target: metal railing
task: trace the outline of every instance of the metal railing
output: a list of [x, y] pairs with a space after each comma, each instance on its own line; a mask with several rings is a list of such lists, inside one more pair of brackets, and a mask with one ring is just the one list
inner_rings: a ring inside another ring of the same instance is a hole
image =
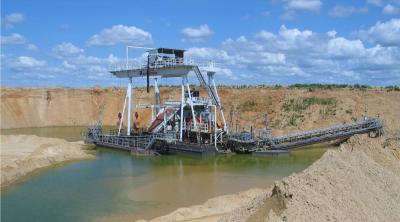
[[[213, 61], [196, 61], [192, 59], [172, 58], [164, 58], [166, 59], [162, 59], [155, 61], [156, 62], [150, 64], [150, 68], [161, 68], [168, 67], [189, 66], [198, 66], [200, 69], [213, 70], [217, 67], [217, 63]], [[147, 62], [131, 61], [127, 63], [118, 63], [110, 64], [109, 66], [109, 70], [115, 72], [122, 71], [139, 69], [143, 69], [147, 68]]]
[[258, 140], [258, 146], [266, 146], [270, 148], [282, 148], [280, 149], [291, 148], [311, 144], [349, 137], [356, 134], [367, 133], [373, 131], [377, 132], [379, 135], [383, 130], [383, 126], [381, 122], [377, 119], [371, 118], [366, 119], [358, 122], [338, 125], [330, 127], [296, 133], [278, 137], [274, 137]]

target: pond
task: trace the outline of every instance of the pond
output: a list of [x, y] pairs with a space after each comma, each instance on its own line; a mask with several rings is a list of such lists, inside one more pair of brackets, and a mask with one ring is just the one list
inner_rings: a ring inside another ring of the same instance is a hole
[[[289, 156], [275, 157], [258, 157], [250, 155], [220, 155], [208, 158], [180, 156], [134, 157], [128, 152], [96, 147], [96, 158], [92, 160], [82, 160], [55, 166], [36, 171], [32, 175], [20, 182], [9, 187], [1, 192], [1, 221], [95, 221], [148, 219], [168, 213], [179, 207], [201, 204], [208, 199], [217, 196], [236, 192], [256, 187], [269, 187], [273, 182], [296, 172], [300, 172], [322, 156], [328, 147], [315, 147], [292, 151]], [[63, 138], [70, 140], [78, 140], [83, 127], [50, 127], [46, 128], [24, 129], [14, 130], [13, 133], [26, 134], [33, 134]], [[1, 134], [9, 134], [6, 129]]]

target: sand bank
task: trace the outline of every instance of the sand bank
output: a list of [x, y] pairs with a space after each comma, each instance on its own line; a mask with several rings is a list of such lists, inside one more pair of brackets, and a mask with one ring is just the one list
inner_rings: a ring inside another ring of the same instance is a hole
[[94, 156], [86, 151], [90, 148], [81, 142], [70, 142], [60, 139], [39, 137], [32, 135], [0, 135], [1, 145], [1, 181], [0, 185], [2, 188], [16, 181], [22, 177], [27, 175], [37, 169], [72, 160], [94, 158]]
[[[332, 90], [315, 90], [284, 88], [279, 89], [254, 87], [244, 88], [218, 87], [218, 92], [225, 109], [227, 119], [231, 110], [236, 110], [241, 115], [235, 115], [234, 122], [251, 123], [254, 129], [264, 127], [264, 115], [267, 111], [274, 136], [301, 130], [308, 130], [345, 122], [353, 122], [355, 118], [361, 118], [367, 106], [369, 117], [378, 115], [385, 120], [385, 126], [387, 130], [400, 128], [400, 114], [394, 107], [400, 107], [400, 92], [389, 92], [377, 89], [365, 90], [336, 89]], [[98, 119], [100, 110], [102, 110], [102, 119], [103, 125], [115, 126], [117, 120], [117, 114], [121, 111], [124, 102], [125, 88], [100, 88], [82, 89], [60, 88], [22, 88], [0, 87], [0, 129], [55, 126], [86, 126]], [[300, 105], [303, 98], [318, 98], [335, 104], [331, 106], [318, 103], [297, 110], [288, 109], [288, 105], [293, 101]], [[180, 100], [180, 87], [159, 87], [163, 100]], [[145, 88], [135, 88], [134, 92], [135, 98], [140, 103], [148, 103], [153, 102], [153, 93], [147, 93]], [[137, 108], [139, 115], [140, 126], [146, 126], [151, 121], [151, 109]], [[202, 97], [207, 95], [203, 88], [198, 88]], [[249, 131], [250, 125], [238, 125], [245, 128]]]
[[266, 189], [255, 189], [235, 194], [213, 198], [201, 205], [178, 209], [170, 214], [156, 218], [150, 221], [397, 221], [400, 214], [400, 135], [372, 139], [364, 135], [353, 137], [336, 150], [328, 150], [323, 157], [299, 174], [295, 174], [276, 182], [274, 186]]

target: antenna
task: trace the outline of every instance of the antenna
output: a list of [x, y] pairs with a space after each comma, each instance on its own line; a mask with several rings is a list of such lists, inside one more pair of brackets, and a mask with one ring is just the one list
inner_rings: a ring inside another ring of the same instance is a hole
[[143, 47], [141, 46], [127, 45], [126, 48], [126, 65], [128, 65], [129, 55], [129, 48], [136, 49], [141, 49], [152, 50], [156, 48]]
[[[126, 48], [126, 67], [128, 67], [129, 61], [129, 48], [137, 49], [141, 49], [152, 50], [156, 48], [153, 48], [139, 46], [127, 45]], [[149, 77], [150, 61], [150, 55], [148, 55], [147, 58], [146, 76], [147, 78], [147, 93], [149, 93], [149, 87], [150, 83], [149, 82]]]

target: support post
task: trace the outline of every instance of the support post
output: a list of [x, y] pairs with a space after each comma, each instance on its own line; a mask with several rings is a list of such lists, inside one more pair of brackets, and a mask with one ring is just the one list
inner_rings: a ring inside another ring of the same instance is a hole
[[167, 109], [164, 109], [163, 116], [163, 124], [164, 132], [165, 134], [167, 129], [166, 128], [167, 120], [166, 122], [167, 118], [166, 115], [167, 115], [166, 111], [167, 113]]
[[220, 106], [220, 109], [223, 122], [223, 127], [224, 131], [227, 131], [226, 122], [223, 110], [222, 105], [220, 101], [220, 100], [216, 86], [213, 76], [213, 74], [211, 77], [213, 88], [217, 98], [219, 106]]
[[131, 114], [132, 92], [132, 77], [129, 78], [128, 91], [128, 118], [127, 131], [127, 135], [130, 135], [131, 125]]
[[214, 131], [215, 147], [217, 147], [217, 116], [216, 118], [217, 114], [217, 108], [218, 107], [214, 106]]
[[192, 115], [194, 123], [194, 127], [195, 129], [197, 128], [197, 124], [196, 115], [195, 117], [193, 102], [191, 93], [189, 83], [186, 75], [185, 78], [185, 79], [188, 92], [189, 96], [189, 97], [191, 108]]
[[184, 77], [182, 77], [181, 90], [181, 105], [180, 122], [180, 138], [179, 136], [181, 143], [183, 140], [183, 123], [184, 119], [183, 115], [184, 103]]
[[154, 119], [154, 107], [155, 106], [151, 105], [151, 111], [152, 115], [151, 120], [153, 123]]
[[118, 137], [120, 134], [124, 118], [124, 116], [126, 105], [127, 98], [128, 92], [127, 92], [125, 97], [124, 99], [124, 103], [122, 111], [122, 115], [119, 126], [118, 133]]
[[160, 92], [158, 86], [157, 78], [155, 78], [154, 88], [155, 90], [155, 96], [156, 110], [155, 108], [156, 112], [156, 116], [157, 115], [160, 109]]

